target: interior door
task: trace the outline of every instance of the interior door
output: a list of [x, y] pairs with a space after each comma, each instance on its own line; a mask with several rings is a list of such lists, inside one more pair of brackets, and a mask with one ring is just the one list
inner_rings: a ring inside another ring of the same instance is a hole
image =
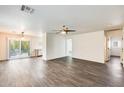
[[107, 60], [109, 61], [110, 60], [111, 52], [111, 41], [110, 43], [111, 38], [109, 36], [107, 39]]
[[67, 45], [66, 47], [67, 49], [66, 48], [67, 56], [72, 56], [72, 39], [67, 39]]
[[122, 35], [121, 44], [121, 50], [120, 57], [122, 65], [123, 63], [123, 53], [124, 55], [123, 51], [124, 53], [123, 46], [124, 42], [123, 44], [124, 40], [123, 42], [123, 37]]
[[107, 34], [109, 33], [105, 32], [105, 61], [109, 61], [110, 59], [111, 50], [110, 47], [111, 49], [111, 45], [110, 42], [111, 44], [110, 40], [110, 36], [109, 38]]

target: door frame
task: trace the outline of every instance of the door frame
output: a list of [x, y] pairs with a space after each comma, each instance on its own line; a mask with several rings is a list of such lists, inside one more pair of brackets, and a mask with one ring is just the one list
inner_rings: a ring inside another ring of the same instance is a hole
[[[111, 59], [107, 58], [109, 59], [106, 58], [108, 55], [107, 47], [108, 48], [107, 46], [109, 45], [107, 45], [111, 38], [109, 38], [108, 33], [108, 32], [113, 31], [115, 31], [120, 30], [122, 33], [122, 35], [119, 36], [122, 38], [121, 41], [121, 45], [120, 58], [120, 63], [123, 63], [123, 52], [124, 54], [123, 47], [123, 41], [124, 43], [123, 37], [123, 29], [116, 29], [118, 30], [114, 29], [116, 30], [104, 30], [105, 40], [105, 57], [104, 58], [105, 62], [109, 61]], [[109, 52], [112, 52], [110, 50], [109, 48]]]

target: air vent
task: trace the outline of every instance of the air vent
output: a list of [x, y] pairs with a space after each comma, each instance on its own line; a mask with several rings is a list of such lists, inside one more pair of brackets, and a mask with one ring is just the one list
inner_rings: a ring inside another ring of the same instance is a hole
[[22, 5], [21, 10], [22, 11], [23, 11], [27, 13], [32, 14], [34, 11], [34, 9], [33, 9], [28, 6], [24, 5]]

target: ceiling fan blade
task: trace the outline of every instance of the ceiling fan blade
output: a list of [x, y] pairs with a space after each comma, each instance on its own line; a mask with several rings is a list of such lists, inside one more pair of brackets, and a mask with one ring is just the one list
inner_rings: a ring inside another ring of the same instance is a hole
[[53, 30], [51, 31], [56, 31], [55, 34], [58, 34], [62, 32], [64, 30]]
[[66, 32], [75, 32], [77, 30], [66, 30]]
[[55, 33], [57, 34], [62, 33], [60, 32], [62, 31], [58, 31], [58, 32]]

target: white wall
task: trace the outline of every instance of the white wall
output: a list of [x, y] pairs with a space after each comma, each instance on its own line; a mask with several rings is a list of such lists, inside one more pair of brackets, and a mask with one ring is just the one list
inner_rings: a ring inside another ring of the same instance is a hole
[[42, 37], [32, 37], [30, 40], [30, 44], [31, 42], [30, 47], [30, 56], [35, 56], [35, 54], [34, 50], [37, 49], [41, 49], [41, 52], [40, 50], [39, 54], [43, 55], [42, 51], [43, 51], [42, 48], [43, 50], [42, 43]]
[[72, 38], [72, 57], [81, 59], [93, 61], [101, 63], [104, 63], [104, 31], [97, 31], [99, 32], [94, 32], [81, 34], [75, 35], [70, 36], [69, 38]]
[[65, 52], [65, 37], [63, 35], [55, 34], [47, 34], [47, 45], [46, 43], [47, 47], [46, 49], [47, 53], [47, 60], [53, 59], [57, 58], [64, 57], [66, 53]]
[[42, 38], [42, 48], [43, 58], [42, 56], [43, 60], [47, 60], [47, 53], [46, 48], [47, 50], [47, 44], [46, 46], [47, 42], [46, 44], [47, 40], [47, 33], [43, 33]]

